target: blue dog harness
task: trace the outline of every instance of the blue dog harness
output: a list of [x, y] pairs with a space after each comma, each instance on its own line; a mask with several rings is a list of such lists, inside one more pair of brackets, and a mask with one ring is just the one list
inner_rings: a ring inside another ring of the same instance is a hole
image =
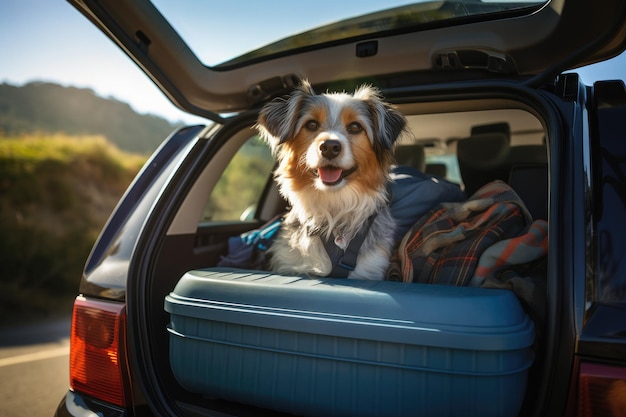
[[344, 250], [338, 243], [345, 238], [341, 237], [335, 237], [333, 233], [328, 240], [323, 241], [324, 247], [330, 259], [332, 266], [332, 272], [327, 276], [338, 278], [346, 278], [350, 272], [354, 270], [356, 266], [357, 257], [360, 249], [376, 216], [376, 213], [369, 217], [365, 224], [350, 241]]

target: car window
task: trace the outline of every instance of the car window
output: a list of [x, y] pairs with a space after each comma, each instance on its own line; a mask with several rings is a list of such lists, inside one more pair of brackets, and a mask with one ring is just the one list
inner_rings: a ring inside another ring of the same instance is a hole
[[[205, 65], [228, 67], [304, 48], [309, 48], [330, 43], [359, 39], [379, 33], [397, 32], [422, 29], [436, 23], [454, 25], [472, 17], [484, 19], [496, 18], [504, 13], [532, 13], [544, 5], [546, 0], [521, 0], [457, 1], [445, 2], [434, 0], [401, 0], [345, 2], [326, 1], [318, 4], [313, 14], [308, 3], [283, 0], [268, 2], [222, 2], [218, 4], [211, 2], [152, 0], [153, 3]], [[263, 15], [263, 30], [259, 30], [253, 21]], [[207, 42], [206, 39], [219, 39], [225, 36], [230, 40], [226, 43]]]
[[271, 176], [274, 165], [274, 160], [266, 143], [257, 136], [253, 136], [245, 142], [229, 163], [213, 190], [203, 211], [201, 222], [213, 221], [249, 220], [253, 218], [264, 189]]
[[462, 184], [462, 180], [456, 155], [426, 155], [426, 164], [427, 168], [433, 166], [440, 165], [444, 167], [442, 172], [446, 174], [443, 175], [444, 179], [458, 184]]

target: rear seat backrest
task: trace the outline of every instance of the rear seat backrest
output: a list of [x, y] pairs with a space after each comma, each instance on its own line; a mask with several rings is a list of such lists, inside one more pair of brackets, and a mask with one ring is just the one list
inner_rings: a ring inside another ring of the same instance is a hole
[[510, 145], [510, 137], [506, 134], [502, 132], [492, 132], [490, 133], [480, 133], [457, 142], [457, 155], [460, 172], [465, 188], [465, 192], [469, 197], [475, 193], [479, 188], [488, 183], [497, 179], [507, 182], [509, 178], [509, 170], [506, 163]]
[[525, 203], [534, 220], [535, 219], [548, 219], [548, 171], [547, 148], [543, 145], [524, 145], [510, 148], [510, 154], [508, 158], [510, 169], [509, 184], [516, 192]]
[[516, 165], [512, 167], [510, 175], [509, 184], [513, 190], [517, 193], [525, 204], [533, 218], [547, 220], [548, 218], [548, 168], [547, 164], [527, 164], [525, 165]]
[[536, 145], [510, 146], [510, 129], [507, 122], [473, 127], [472, 134], [469, 138], [457, 141], [457, 158], [466, 193], [469, 197], [484, 185], [495, 180], [501, 180], [507, 182], [517, 193], [525, 203], [534, 219], [542, 219], [547, 220], [548, 204], [548, 172], [547, 149], [545, 145]]
[[447, 175], [447, 165], [444, 163], [426, 163], [425, 173], [431, 175], [441, 178], [445, 179]]

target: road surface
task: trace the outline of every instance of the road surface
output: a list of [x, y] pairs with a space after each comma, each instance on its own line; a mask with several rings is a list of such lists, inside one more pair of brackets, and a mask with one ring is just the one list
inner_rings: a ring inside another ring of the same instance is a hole
[[64, 318], [31, 325], [7, 328], [0, 328], [0, 417], [52, 417], [58, 405], [69, 386], [69, 342], [70, 318]]

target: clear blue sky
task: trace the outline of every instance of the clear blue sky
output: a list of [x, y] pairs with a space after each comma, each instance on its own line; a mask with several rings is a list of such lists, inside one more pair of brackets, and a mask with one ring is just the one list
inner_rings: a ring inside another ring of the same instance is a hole
[[[90, 88], [102, 97], [112, 97], [128, 103], [138, 112], [155, 114], [173, 121], [184, 120], [192, 122], [197, 119], [188, 116], [174, 107], [147, 77], [110, 41], [85, 18], [64, 0], [0, 0], [0, 82], [19, 85], [36, 80], [56, 82], [62, 85]], [[590, 83], [598, 79], [626, 79], [626, 53], [610, 61], [579, 70], [585, 82]], [[237, 38], [232, 34], [227, 45], [250, 49], [258, 45], [246, 46], [245, 42], [260, 41], [249, 36]], [[332, 13], [337, 11], [337, 7], [317, 7], [315, 13], [319, 12], [320, 22], [332, 20]], [[205, 40], [207, 47], [215, 48], [215, 61], [228, 57], [215, 46], [225, 43], [212, 41], [209, 35]], [[202, 0], [214, 8], [226, 8], [225, 4], [233, 3]], [[242, 18], [249, 17], [256, 20], [254, 24], [258, 25], [258, 13], [249, 12], [238, 15]], [[292, 6], [283, 8], [293, 15], [293, 6], [302, 3], [285, 0]], [[289, 31], [284, 25], [267, 25], [264, 32], [273, 27]], [[228, 30], [229, 22], [222, 19], [223, 31]], [[250, 5], [263, 6], [263, 1], [252, 1]], [[181, 6], [176, 0], [168, 0], [172, 5]], [[273, 16], [285, 22], [290, 20], [279, 16]], [[335, 4], [349, 4], [331, 0]], [[267, 36], [280, 36], [269, 32]]]

